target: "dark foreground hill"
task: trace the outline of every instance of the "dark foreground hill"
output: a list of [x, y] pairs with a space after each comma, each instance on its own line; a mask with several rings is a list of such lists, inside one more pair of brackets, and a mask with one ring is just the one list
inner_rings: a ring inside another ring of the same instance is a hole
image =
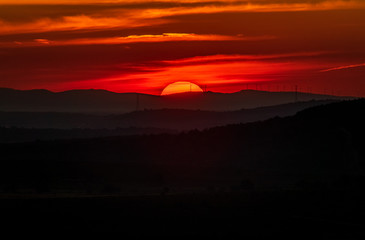
[[335, 100], [352, 99], [349, 97], [342, 97], [326, 95], [304, 93], [284, 92], [270, 92], [249, 90], [245, 90], [234, 93], [217, 93], [213, 92], [176, 94], [165, 96], [158, 96], [145, 94], [129, 93], [118, 93], [102, 90], [74, 90], [62, 92], [53, 92], [45, 90], [32, 90], [24, 91], [4, 88], [0, 88], [0, 111], [35, 112], [63, 112], [86, 113], [111, 114], [119, 114], [144, 109], [178, 109], [216, 111], [230, 111], [239, 110], [243, 108], [253, 108], [283, 104], [299, 101], [324, 100]]
[[84, 140], [70, 140], [14, 144], [1, 144], [0, 178], [1, 188], [0, 208], [4, 221], [3, 231], [32, 233], [47, 232], [53, 233], [75, 231], [85, 234], [95, 232], [117, 232], [123, 236], [201, 236], [217, 237], [238, 236], [254, 238], [271, 237], [305, 239], [311, 238], [332, 239], [363, 239], [365, 235], [365, 173], [365, 150], [364, 145], [365, 99], [328, 104], [304, 110], [292, 117], [276, 118], [261, 122], [225, 126], [202, 131], [192, 131], [187, 133], [103, 138]]

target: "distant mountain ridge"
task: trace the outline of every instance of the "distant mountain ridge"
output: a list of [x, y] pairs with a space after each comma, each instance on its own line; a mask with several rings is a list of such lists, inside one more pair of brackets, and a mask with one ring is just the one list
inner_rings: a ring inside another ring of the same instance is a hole
[[125, 113], [143, 109], [181, 109], [194, 110], [217, 111], [230, 111], [239, 110], [245, 108], [253, 108], [283, 104], [299, 101], [322, 100], [337, 100], [352, 99], [352, 97], [343, 97], [305, 93], [283, 92], [271, 92], [251, 90], [244, 90], [233, 93], [217, 93], [213, 92], [197, 93], [186, 93], [162, 96], [134, 93], [117, 93], [104, 90], [73, 90], [62, 92], [53, 92], [46, 90], [18, 90], [6, 88], [0, 88], [0, 111], [45, 112], [66, 112], [83, 113], [116, 114]]

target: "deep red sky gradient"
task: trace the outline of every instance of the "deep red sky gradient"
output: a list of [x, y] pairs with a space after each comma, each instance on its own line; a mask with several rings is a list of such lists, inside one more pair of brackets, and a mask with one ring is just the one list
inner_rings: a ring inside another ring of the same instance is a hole
[[145, 0], [105, 1], [95, 0], [71, 1], [57, 0], [53, 1], [19, 0], [17, 5], [10, 5], [14, 1], [0, 0], [0, 87], [22, 89], [42, 88], [57, 91], [76, 89], [103, 89], [119, 92], [138, 92], [158, 94], [170, 83], [178, 81], [190, 81], [210, 91], [233, 92], [248, 88], [275, 91], [289, 91], [298, 85], [300, 91], [365, 97], [365, 1], [260, 0], [246, 1], [195, 1], [173, 0], [151, 1]]

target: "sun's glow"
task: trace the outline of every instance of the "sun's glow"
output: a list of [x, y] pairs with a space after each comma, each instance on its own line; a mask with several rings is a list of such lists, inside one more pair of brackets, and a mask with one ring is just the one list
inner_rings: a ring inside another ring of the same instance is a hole
[[185, 81], [180, 81], [182, 82], [175, 82], [171, 84], [170, 84], [166, 87], [164, 89], [161, 94], [162, 95], [167, 95], [180, 93], [189, 92], [203, 92], [203, 90], [197, 85], [193, 83]]

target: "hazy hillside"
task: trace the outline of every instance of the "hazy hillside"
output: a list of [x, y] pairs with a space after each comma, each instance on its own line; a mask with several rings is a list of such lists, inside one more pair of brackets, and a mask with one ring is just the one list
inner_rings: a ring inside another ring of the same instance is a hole
[[[0, 144], [2, 156], [0, 171], [1, 180], [0, 189], [18, 189], [18, 191], [32, 191], [39, 188], [49, 191], [85, 191], [98, 192], [106, 186], [116, 192], [142, 191], [146, 193], [167, 185], [176, 191], [186, 191], [183, 189], [196, 189], [202, 191], [210, 186], [229, 188], [239, 187], [244, 179], [246, 186], [254, 186], [259, 189], [298, 188], [307, 186], [329, 188], [356, 188], [364, 183], [365, 155], [363, 144], [365, 113], [365, 99], [325, 105], [307, 109], [291, 117], [273, 119], [261, 122], [233, 125], [179, 134], [167, 134], [144, 136], [131, 136], [81, 140], [70, 140], [14, 144]], [[342, 176], [346, 176], [345, 183]]]
[[260, 121], [275, 117], [281, 117], [293, 115], [299, 111], [311, 107], [330, 103], [335, 101], [333, 100], [313, 101], [292, 103], [273, 106], [248, 109], [244, 109], [236, 111], [225, 111], [223, 112], [213, 111], [188, 110], [178, 109], [147, 110], [128, 113], [111, 117], [113, 121], [124, 126], [165, 128], [182, 130], [197, 129], [203, 129], [230, 124], [244, 123], [251, 122]]
[[156, 134], [167, 133], [179, 133], [175, 130], [168, 129], [150, 128], [125, 128], [103, 129], [83, 129], [79, 128], [71, 129], [63, 129], [41, 128], [20, 128], [12, 127], [10, 128], [0, 127], [0, 143], [28, 142], [39, 141], [53, 140], [66, 139], [78, 139], [95, 138], [115, 136], [136, 135]]
[[226, 111], [222, 112], [212, 111], [174, 109], [146, 110], [122, 114], [102, 115], [78, 113], [44, 112], [0, 112], [0, 126], [5, 127], [30, 128], [44, 128], [67, 129], [81, 128], [82, 129], [96, 129], [133, 128], [152, 128], [184, 130], [195, 129], [201, 129], [236, 123], [243, 123], [264, 120], [278, 116], [282, 117], [292, 115], [301, 110], [310, 107], [333, 102], [333, 100], [316, 101], [299, 102], [273, 106], [250, 109], [244, 109], [236, 111]]
[[[270, 92], [249, 90], [245, 90], [234, 93], [216, 93], [212, 92], [200, 93], [190, 93], [161, 96], [131, 93], [116, 93], [103, 90], [75, 90], [55, 93], [45, 90], [32, 90], [24, 91], [4, 88], [0, 88], [0, 111], [16, 111], [39, 112], [68, 112], [91, 113], [124, 113], [137, 110], [150, 109], [162, 109], [166, 108], [173, 109], [201, 110], [214, 111], [229, 111], [238, 110], [244, 108], [253, 108], [265, 106], [270, 106], [294, 102], [296, 98], [294, 92]], [[320, 100], [331, 100], [349, 99], [349, 97], [339, 97], [327, 95], [320, 95], [304, 93], [298, 93], [297, 100], [301, 101]]]

